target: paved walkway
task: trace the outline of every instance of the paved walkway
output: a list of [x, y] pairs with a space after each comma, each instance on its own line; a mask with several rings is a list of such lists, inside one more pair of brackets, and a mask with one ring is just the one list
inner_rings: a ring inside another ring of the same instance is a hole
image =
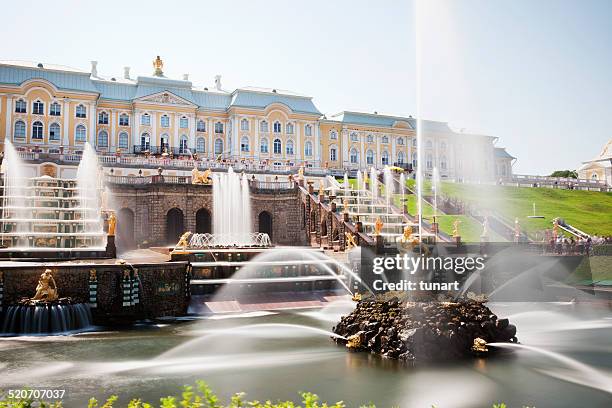
[[291, 293], [268, 293], [248, 295], [243, 295], [240, 299], [222, 300], [210, 300], [210, 298], [196, 297], [192, 297], [192, 307], [199, 308], [201, 313], [220, 313], [243, 312], [257, 311], [322, 307], [332, 302], [340, 300], [350, 300], [350, 295], [340, 295], [335, 292], [293, 292]]

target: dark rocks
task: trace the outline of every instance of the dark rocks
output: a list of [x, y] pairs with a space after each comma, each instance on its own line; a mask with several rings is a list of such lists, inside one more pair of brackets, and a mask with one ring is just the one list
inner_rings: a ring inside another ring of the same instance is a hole
[[344, 338], [334, 338], [335, 341], [355, 351], [369, 351], [389, 358], [403, 360], [437, 360], [457, 358], [476, 355], [490, 354], [491, 350], [486, 347], [487, 343], [498, 342], [516, 342], [516, 327], [509, 323], [508, 319], [499, 319], [483, 302], [471, 299], [465, 299], [455, 302], [406, 302], [394, 297], [385, 300], [373, 297], [361, 300], [351, 314], [342, 318], [333, 331]]

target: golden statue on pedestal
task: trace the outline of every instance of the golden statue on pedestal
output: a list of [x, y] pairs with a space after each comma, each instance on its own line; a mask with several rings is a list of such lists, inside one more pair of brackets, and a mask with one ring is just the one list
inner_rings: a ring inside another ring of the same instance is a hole
[[114, 211], [111, 211], [108, 220], [108, 236], [113, 236], [115, 235], [117, 219], [116, 218]]
[[58, 292], [56, 283], [51, 273], [52, 273], [51, 269], [46, 269], [41, 275], [36, 288], [36, 295], [28, 300], [35, 302], [42, 301], [52, 302], [58, 299]]
[[459, 226], [462, 220], [456, 219], [455, 220], [453, 223], [453, 229], [452, 236], [455, 237], [459, 237], [460, 235], [459, 230]]
[[382, 230], [384, 226], [384, 224], [381, 218], [379, 217], [378, 216], [375, 222], [375, 235], [377, 236], [381, 235]]
[[172, 252], [175, 253], [185, 253], [188, 246], [189, 246], [188, 239], [192, 232], [188, 231], [183, 234], [180, 238], [178, 242]]
[[153, 61], [154, 73], [155, 76], [163, 76], [163, 72], [162, 70], [163, 66], [163, 62], [160, 57], [161, 56], [157, 56], [155, 60]]
[[353, 233], [349, 232], [345, 232], [346, 242], [346, 250], [349, 250], [358, 246], [355, 239], [355, 235]]
[[212, 184], [212, 180], [210, 176], [212, 172], [210, 169], [205, 170], [201, 172], [196, 168], [198, 167], [194, 167], [192, 171], [192, 184], [203, 184], [207, 185]]

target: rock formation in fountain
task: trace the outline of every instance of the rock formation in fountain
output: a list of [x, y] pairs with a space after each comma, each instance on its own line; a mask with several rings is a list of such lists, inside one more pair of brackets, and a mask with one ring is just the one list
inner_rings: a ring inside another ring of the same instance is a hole
[[340, 336], [334, 340], [352, 350], [359, 351], [368, 351], [389, 358], [407, 361], [452, 359], [466, 356], [488, 354], [486, 344], [494, 342], [517, 342], [515, 326], [509, 323], [508, 319], [499, 319], [481, 300], [463, 299], [453, 302], [411, 302], [400, 300], [397, 296], [387, 299], [380, 297], [370, 297], [360, 301], [352, 313], [343, 317], [333, 331]]

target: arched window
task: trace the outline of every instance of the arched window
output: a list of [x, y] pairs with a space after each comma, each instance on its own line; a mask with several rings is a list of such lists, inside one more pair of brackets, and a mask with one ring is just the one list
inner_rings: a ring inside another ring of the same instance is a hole
[[294, 125], [292, 123], [288, 123], [286, 126], [286, 133], [289, 134], [293, 134], [294, 132]]
[[182, 135], [180, 139], [179, 154], [187, 154], [189, 149], [188, 148], [188, 138], [186, 135]]
[[165, 133], [160, 136], [160, 145], [162, 149], [162, 153], [164, 152], [168, 153], [169, 149], [169, 138], [168, 134]]
[[151, 120], [151, 116], [147, 113], [145, 113], [141, 115], [141, 125], [150, 126]]
[[426, 148], [431, 149], [433, 145], [431, 140], [427, 140], [426, 143]]
[[124, 113], [122, 113], [119, 117], [119, 126], [129, 126], [129, 118], [128, 114]]
[[84, 105], [81, 104], [76, 107], [75, 116], [78, 118], [86, 118], [87, 114], [86, 113], [86, 109]]
[[351, 164], [357, 164], [359, 160], [358, 159], [358, 153], [357, 149], [353, 148], [350, 151], [350, 160]]
[[202, 120], [198, 120], [196, 130], [198, 132], [206, 132], [206, 123]]
[[273, 153], [276, 154], [281, 154], [282, 152], [282, 147], [281, 140], [277, 138], [273, 142]]
[[331, 130], [329, 134], [330, 136], [330, 140], [337, 140], [338, 136], [337, 131], [335, 130]]
[[150, 135], [146, 132], [141, 135], [141, 150], [144, 151], [148, 151], [150, 148]]
[[127, 133], [126, 132], [122, 132], [119, 134], [118, 141], [118, 147], [122, 149], [128, 149], [129, 145], [129, 137]]
[[388, 165], [389, 163], [389, 155], [387, 151], [383, 151], [381, 155], [382, 166], [383, 165]]
[[161, 116], [161, 127], [168, 128], [170, 125], [170, 118], [166, 115], [165, 114]]
[[351, 132], [350, 137], [351, 141], [356, 142], [358, 141], [358, 133], [356, 132]]
[[180, 124], [180, 128], [182, 128], [184, 129], [189, 127], [189, 119], [187, 117], [183, 116], [181, 116], [179, 124]]
[[102, 124], [107, 125], [109, 122], [109, 116], [107, 112], [103, 111], [98, 114], [98, 124]]
[[108, 133], [105, 131], [103, 130], [98, 133], [97, 142], [97, 146], [100, 148], [107, 148], [108, 146]]
[[19, 120], [15, 122], [14, 129], [14, 138], [19, 139], [24, 139], [26, 135], [26, 126], [24, 122], [20, 120]]
[[397, 163], [400, 164], [404, 164], [404, 153], [400, 151], [397, 156]]
[[223, 123], [221, 122], [216, 122], [215, 125], [215, 133], [220, 134], [224, 133], [223, 132]]
[[241, 121], [241, 130], [244, 131], [248, 131], [249, 129], [249, 121], [245, 118], [244, 117]]
[[42, 140], [43, 138], [43, 124], [39, 121], [35, 121], [32, 125], [32, 139]]
[[329, 151], [329, 155], [330, 161], [337, 161], [337, 147], [335, 146], [331, 146]]
[[262, 138], [260, 142], [260, 152], [263, 153], [268, 153], [268, 142], [267, 138]]
[[219, 138], [215, 140], [214, 152], [218, 155], [223, 153], [223, 140]]
[[264, 120], [260, 122], [260, 132], [267, 133], [268, 131], [268, 122], [265, 120]]
[[61, 107], [59, 103], [55, 102], [53, 102], [50, 106], [50, 110], [49, 114], [52, 116], [60, 116], [61, 114]]
[[305, 136], [312, 136], [312, 126], [309, 124], [308, 123], [305, 127]]
[[446, 156], [442, 155], [440, 159], [440, 167], [442, 170], [446, 170], [447, 168], [447, 160]]
[[446, 144], [445, 142], [441, 142], [440, 146], [440, 150], [443, 151], [447, 150], [446, 149]]
[[55, 123], [52, 123], [49, 128], [49, 140], [52, 141], [59, 141], [60, 139], [60, 128], [59, 124]]
[[417, 153], [412, 153], [412, 165], [415, 169], [416, 168], [418, 163], [417, 160]]
[[401, 137], [397, 139], [397, 144], [401, 146], [405, 145], [404, 144], [404, 139]]
[[426, 159], [426, 166], [428, 169], [432, 169], [433, 167], [433, 158], [431, 154], [427, 154]]
[[199, 153], [204, 153], [205, 151], [205, 139], [201, 137], [196, 140], [196, 152]]
[[87, 138], [86, 129], [84, 125], [80, 124], [76, 127], [75, 138], [75, 142], [79, 143], [83, 143], [86, 142]]
[[27, 103], [22, 99], [20, 99], [16, 101], [15, 110], [16, 113], [26, 113], [27, 109]]
[[389, 142], [389, 137], [386, 135], [385, 134], [382, 138], [382, 143], [384, 144], [388, 144]]
[[38, 115], [44, 115], [44, 104], [42, 101], [38, 100], [36, 100], [33, 104], [33, 108], [32, 113]]
[[308, 141], [305, 143], [304, 154], [306, 156], [312, 156], [313, 152], [312, 142]]
[[374, 154], [372, 150], [368, 150], [366, 153], [366, 163], [369, 165], [373, 165], [374, 163]]
[[293, 155], [294, 153], [294, 144], [292, 140], [288, 140], [286, 144], [286, 154], [289, 155]]
[[273, 125], [273, 131], [276, 133], [281, 133], [282, 129], [281, 123], [279, 121], [275, 121]]
[[249, 152], [249, 138], [245, 136], [241, 138], [241, 144], [240, 148], [242, 152]]
[[374, 138], [372, 134], [368, 134], [367, 137], [367, 143], [372, 143], [374, 142]]

